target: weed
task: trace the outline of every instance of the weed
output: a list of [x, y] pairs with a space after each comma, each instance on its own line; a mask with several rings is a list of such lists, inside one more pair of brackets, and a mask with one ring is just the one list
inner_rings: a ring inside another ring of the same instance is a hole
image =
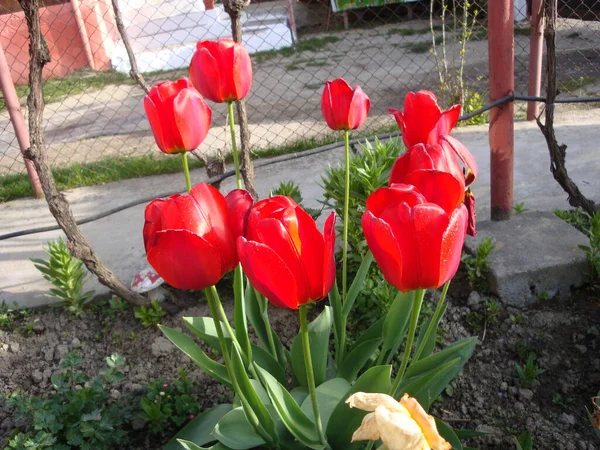
[[580, 231], [587, 234], [589, 232], [591, 225], [590, 216], [581, 209], [571, 210], [563, 210], [557, 209], [553, 211], [555, 215], [576, 228]]
[[156, 325], [160, 322], [160, 320], [166, 313], [161, 307], [156, 299], [152, 299], [149, 307], [143, 306], [135, 309], [135, 317], [140, 319], [142, 326], [146, 328]]
[[529, 27], [515, 27], [514, 30], [514, 35], [517, 36], [523, 36], [527, 37], [531, 36], [531, 28]]
[[486, 237], [478, 246], [474, 256], [465, 253], [461, 258], [467, 271], [467, 276], [469, 280], [471, 287], [481, 292], [488, 292], [487, 277], [489, 270], [489, 257], [495, 247], [495, 245], [490, 237]]
[[553, 396], [552, 400], [552, 404], [558, 406], [565, 407], [569, 404], [573, 402], [573, 398], [571, 397], [563, 398], [561, 394], [556, 392]]
[[547, 301], [551, 299], [550, 294], [546, 291], [541, 291], [537, 296], [536, 301], [540, 303], [546, 302]]
[[32, 323], [28, 322], [18, 327], [17, 330], [18, 333], [25, 337], [29, 337], [33, 335], [34, 333], [34, 328]]
[[121, 339], [120, 332], [116, 331], [112, 333], [112, 341], [114, 345], [121, 345]]
[[55, 288], [50, 289], [51, 295], [60, 299], [65, 302], [66, 310], [76, 317], [80, 317], [83, 315], [85, 306], [93, 299], [94, 291], [90, 291], [82, 292], [83, 287], [87, 280], [85, 277], [87, 272], [82, 262], [73, 256], [62, 238], [57, 241], [51, 241], [45, 250], [49, 257], [47, 261], [40, 259], [31, 259], [35, 266], [42, 274], [45, 279], [55, 286]]
[[478, 312], [474, 311], [470, 311], [465, 318], [466, 323], [472, 328], [475, 333], [479, 333], [482, 329], [482, 325], [484, 322], [484, 318], [482, 314]]
[[494, 324], [498, 323], [500, 317], [501, 309], [501, 304], [494, 298], [487, 298], [484, 303], [485, 309], [484, 309], [487, 323]]
[[[412, 43], [408, 43], [403, 46], [409, 53], [422, 54], [429, 52], [432, 48], [432, 40], [427, 40], [425, 41], [421, 41]], [[443, 38], [439, 37], [435, 37], [436, 45], [441, 44]]]
[[336, 36], [325, 36], [320, 38], [316, 37], [300, 40], [292, 47], [287, 47], [277, 50], [270, 50], [257, 52], [251, 55], [256, 61], [259, 64], [274, 58], [278, 56], [282, 56], [286, 57], [295, 54], [307, 51], [316, 52], [321, 50], [327, 46], [328, 44], [337, 42], [341, 39]]
[[[464, 103], [463, 108], [464, 113], [468, 114], [478, 110], [483, 107], [485, 103], [484, 98], [480, 93], [469, 88], [463, 88], [463, 99]], [[488, 122], [488, 113], [484, 113], [478, 114], [465, 121], [459, 122], [459, 126], [484, 124]], [[459, 96], [454, 95], [452, 99], [452, 103], [460, 103], [461, 100]]]
[[307, 89], [314, 90], [319, 90], [323, 88], [324, 84], [320, 82], [318, 83], [311, 83], [305, 84], [305, 88]]
[[530, 432], [529, 431], [525, 431], [517, 437], [513, 436], [514, 441], [516, 448], [516, 450], [532, 450], [533, 448], [532, 440], [532, 436]]
[[537, 366], [535, 353], [529, 353], [527, 360], [524, 366], [519, 365], [518, 363], [515, 363], [516, 370], [520, 380], [521, 386], [525, 388], [531, 388], [538, 376], [544, 373], [546, 369], [542, 369]]
[[84, 448], [101, 450], [119, 447], [127, 447], [126, 443], [127, 435], [124, 428], [132, 418], [132, 408], [127, 401], [114, 402], [108, 405], [109, 397], [107, 393], [109, 386], [122, 380], [124, 376], [120, 371], [126, 361], [122, 356], [115, 354], [106, 358], [105, 366], [96, 377], [92, 379], [78, 369], [85, 360], [74, 353], [68, 353], [60, 365], [61, 372], [51, 376], [53, 395], [47, 399], [39, 397], [28, 397], [20, 392], [11, 393], [6, 402], [7, 406], [15, 410], [17, 419], [24, 419], [34, 425], [26, 432], [18, 432], [8, 443], [7, 450], [36, 449], [57, 449]]
[[514, 315], [510, 315], [511, 322], [515, 324], [520, 324], [523, 319], [523, 315], [519, 313], [520, 314]]
[[128, 311], [130, 305], [126, 301], [119, 297], [114, 294], [108, 301], [108, 313], [110, 317], [114, 317], [122, 314]]
[[133, 331], [131, 331], [127, 338], [131, 341], [135, 341], [137, 339], [138, 335], [138, 334]]
[[589, 245], [579, 245], [579, 248], [584, 251], [592, 267], [592, 279], [597, 280], [600, 276], [600, 211], [594, 214], [590, 219], [589, 223], [590, 225], [587, 234], [589, 241]]
[[579, 32], [575, 31], [572, 32], [566, 35], [566, 38], [572, 39], [577, 38], [581, 38], [582, 36]]
[[0, 330], [5, 331], [9, 331], [11, 330], [14, 318], [13, 311], [11, 308], [9, 308], [4, 299], [0, 305]]
[[421, 28], [396, 28], [389, 30], [387, 34], [391, 36], [392, 35], [398, 34], [402, 36], [411, 36], [415, 35], [426, 34], [430, 32], [429, 28], [428, 27], [425, 27]]
[[513, 207], [513, 212], [514, 210], [515, 214], [520, 214], [529, 210], [523, 206], [526, 204], [523, 202], [518, 202], [520, 203], [516, 203]]
[[574, 79], [563, 81], [558, 81], [558, 90], [565, 92], [572, 92], [577, 90], [583, 91], [584, 86], [595, 83], [597, 78], [591, 77], [579, 77], [578, 79]]

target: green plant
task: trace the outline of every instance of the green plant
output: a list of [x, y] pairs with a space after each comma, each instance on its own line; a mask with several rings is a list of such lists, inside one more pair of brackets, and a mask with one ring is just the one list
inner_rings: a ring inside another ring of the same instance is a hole
[[490, 237], [486, 237], [477, 247], [474, 256], [466, 253], [462, 255], [461, 260], [465, 266], [469, 282], [472, 288], [484, 293], [488, 292], [487, 277], [489, 269], [489, 257], [495, 247], [494, 241]]
[[138, 335], [138, 334], [133, 331], [131, 331], [127, 338], [129, 339], [127, 340], [133, 341], [137, 339]]
[[25, 337], [29, 337], [33, 335], [34, 331], [33, 324], [29, 322], [27, 322], [17, 328], [18, 333]]
[[545, 369], [542, 369], [537, 366], [535, 353], [529, 353], [527, 360], [524, 366], [522, 366], [517, 363], [515, 363], [516, 370], [520, 380], [521, 385], [525, 388], [529, 388], [532, 387], [537, 377], [545, 372]]
[[135, 317], [140, 319], [142, 326], [146, 328], [156, 325], [160, 322], [160, 320], [166, 313], [161, 307], [156, 299], [153, 299], [148, 307], [146, 306], [142, 306], [135, 309]]
[[108, 313], [110, 317], [114, 317], [122, 314], [129, 310], [129, 305], [126, 301], [121, 298], [117, 296], [113, 295], [108, 301]]
[[523, 315], [519, 313], [520, 314], [514, 315], [510, 315], [511, 322], [515, 324], [519, 324], [523, 319]]
[[[454, 93], [451, 97], [451, 103], [460, 103], [462, 100], [463, 110], [464, 114], [468, 114], [478, 110], [485, 105], [485, 101], [483, 95], [472, 89], [464, 87], [461, 100], [459, 93]], [[459, 122], [459, 124], [471, 125], [484, 124], [488, 122], [488, 116], [486, 112], [478, 114], [463, 122]]]
[[517, 437], [513, 436], [514, 441], [516, 448], [516, 450], [533, 450], [532, 437], [531, 433], [528, 431], [526, 431]]
[[589, 241], [589, 245], [579, 245], [579, 248], [584, 251], [592, 267], [592, 279], [597, 280], [600, 275], [600, 211], [595, 213], [591, 218], [590, 216], [589, 227], [587, 234]]
[[20, 392], [11, 393], [6, 402], [8, 407], [15, 410], [17, 418], [25, 419], [31, 424], [26, 432], [19, 432], [9, 442], [8, 449], [12, 450], [49, 448], [57, 450], [80, 449], [99, 449], [124, 448], [127, 440], [126, 426], [132, 418], [132, 407], [125, 401], [108, 404], [109, 397], [107, 393], [108, 387], [124, 378], [120, 368], [126, 363], [122, 356], [114, 354], [106, 358], [105, 366], [93, 380], [79, 369], [85, 360], [75, 354], [69, 352], [60, 364], [61, 372], [51, 376], [52, 388], [55, 392], [50, 398], [28, 397]]
[[[350, 192], [348, 241], [349, 247], [349, 253], [354, 252], [360, 256], [357, 260], [361, 260], [368, 250], [362, 232], [361, 219], [365, 209], [366, 198], [377, 189], [387, 185], [391, 169], [398, 156], [404, 152], [403, 147], [399, 139], [390, 139], [383, 142], [375, 140], [374, 145], [367, 141], [361, 147], [363, 151], [350, 157]], [[323, 193], [323, 203], [326, 208], [335, 210], [338, 215], [338, 226], [341, 230], [340, 220], [343, 216], [345, 168], [341, 167], [330, 167], [326, 175], [322, 177]]]
[[576, 228], [580, 231], [587, 234], [589, 232], [591, 224], [590, 223], [590, 216], [579, 208], [575, 210], [563, 210], [557, 209], [553, 211], [555, 215]]
[[529, 210], [523, 206], [526, 204], [523, 202], [518, 202], [520, 203], [516, 203], [513, 207], [513, 210], [516, 214], [520, 214]]
[[140, 404], [141, 412], [139, 416], [147, 422], [149, 431], [153, 434], [166, 436], [170, 434], [179, 427], [196, 417], [200, 410], [200, 406], [198, 400], [192, 393], [192, 385], [186, 374], [185, 370], [179, 369], [177, 377], [168, 382], [161, 379], [152, 381], [148, 383], [146, 395], [140, 399]]
[[83, 316], [85, 306], [91, 301], [94, 295], [94, 291], [81, 292], [86, 281], [86, 270], [82, 262], [73, 256], [69, 250], [65, 242], [61, 238], [57, 241], [52, 241], [48, 243], [48, 248], [44, 249], [50, 258], [46, 261], [41, 259], [31, 259], [35, 266], [42, 274], [45, 279], [56, 287], [49, 290], [53, 296], [62, 300], [66, 306], [66, 310], [76, 317]]
[[285, 181], [280, 183], [278, 187], [270, 191], [270, 196], [281, 195], [290, 197], [311, 215], [313, 219], [317, 219], [321, 215], [322, 209], [307, 208], [303, 204], [303, 197], [299, 185], [293, 181]]
[[11, 331], [14, 318], [13, 309], [9, 308], [4, 299], [0, 305], [0, 330], [5, 331]]
[[494, 324], [498, 323], [500, 317], [501, 309], [501, 304], [494, 298], [489, 298], [485, 300], [484, 305], [485, 316], [486, 322], [490, 324]]

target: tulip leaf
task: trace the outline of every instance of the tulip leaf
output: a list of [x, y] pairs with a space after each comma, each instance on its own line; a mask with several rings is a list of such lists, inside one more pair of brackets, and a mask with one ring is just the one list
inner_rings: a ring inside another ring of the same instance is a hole
[[382, 351], [387, 356], [385, 361], [388, 362], [392, 359], [404, 338], [408, 327], [409, 319], [413, 306], [413, 299], [414, 291], [408, 293], [398, 292], [385, 318], [382, 335], [384, 340]]
[[221, 404], [205, 411], [192, 420], [171, 439], [164, 448], [164, 450], [181, 450], [181, 447], [178, 443], [179, 440], [190, 441], [196, 445], [204, 445], [215, 441], [214, 437], [211, 433], [218, 421], [227, 413], [232, 410], [232, 404]]
[[240, 264], [239, 263], [234, 272], [234, 317], [235, 333], [237, 340], [241, 347], [243, 352], [248, 358], [248, 365], [252, 359], [251, 344], [248, 335], [248, 331], [244, 293], [244, 275]]
[[443, 316], [447, 309], [448, 303], [445, 303], [440, 310], [425, 322], [421, 328], [415, 347], [420, 354], [419, 359], [425, 358], [431, 355], [435, 346], [439, 324]]
[[[314, 372], [316, 386], [320, 385], [326, 380], [329, 351], [329, 341], [332, 325], [332, 315], [331, 308], [326, 306], [322, 313], [313, 321], [308, 324], [308, 330], [312, 363]], [[291, 349], [291, 363], [293, 373], [300, 386], [308, 386], [304, 356], [302, 345], [301, 334], [299, 333], [294, 340]]]
[[477, 341], [476, 337], [462, 339], [451, 344], [442, 350], [436, 353], [418, 361], [411, 363], [406, 372], [404, 378], [409, 379], [426, 373], [438, 367], [442, 364], [451, 359], [458, 357], [465, 361], [470, 357], [475, 347]]
[[242, 407], [238, 407], [227, 413], [216, 425], [212, 432], [213, 436], [223, 444], [232, 449], [237, 450], [249, 449], [260, 446], [266, 443], [264, 439], [255, 431], [254, 427], [250, 424]]
[[[316, 390], [317, 397], [317, 401], [319, 408], [319, 412], [322, 422], [323, 429], [326, 429], [330, 418], [334, 410], [340, 402], [351, 387], [350, 383], [346, 380], [342, 378], [333, 378], [320, 385]], [[301, 405], [301, 409], [310, 419], [314, 421], [314, 415], [311, 398], [307, 397]]]
[[463, 450], [462, 444], [459, 438], [454, 431], [449, 425], [437, 418], [435, 418], [436, 425], [439, 433], [442, 437], [452, 445], [452, 450]]
[[345, 357], [337, 372], [337, 376], [345, 379], [350, 382], [355, 380], [359, 372], [372, 357], [381, 344], [383, 340], [380, 336], [379, 338], [377, 338], [365, 341], [358, 345], [354, 346], [353, 350]]
[[232, 375], [238, 388], [237, 393], [242, 404], [244, 412], [249, 422], [254, 429], [264, 440], [272, 442], [277, 442], [278, 438], [274, 422], [267, 409], [264, 403], [261, 399], [248, 375], [239, 351], [236, 346], [232, 346], [231, 361], [231, 367]]
[[369, 327], [367, 330], [365, 330], [355, 342], [352, 348], [354, 348], [363, 343], [370, 340], [382, 337], [384, 323], [385, 321], [385, 316], [383, 316]]
[[[207, 317], [183, 317], [183, 321], [189, 330], [205, 343], [218, 352], [221, 353], [221, 349], [216, 329], [213, 318]], [[231, 342], [231, 338], [227, 330], [222, 321], [220, 321], [224, 336], [227, 341]]]
[[163, 326], [159, 326], [164, 335], [177, 347], [190, 358], [197, 365], [206, 372], [209, 376], [230, 388], [232, 387], [226, 367], [208, 357], [192, 338], [176, 330]]
[[289, 392], [267, 371], [255, 364], [258, 375], [266, 389], [272, 404], [286, 427], [293, 436], [306, 446], [313, 449], [322, 449], [325, 447], [320, 442], [315, 423], [305, 414]]
[[379, 392], [389, 392], [391, 388], [391, 372], [392, 368], [389, 364], [385, 366], [376, 366], [371, 368], [361, 375], [356, 382], [341, 399], [331, 415], [326, 430], [326, 434], [328, 442], [332, 448], [337, 448], [347, 450], [356, 449], [361, 447], [364, 443], [358, 442], [351, 444], [351, 438], [353, 433], [360, 425], [364, 417], [367, 413], [358, 409], [350, 408], [345, 402], [351, 395], [357, 392], [366, 392], [370, 393]]
[[335, 339], [336, 349], [339, 349], [341, 345], [339, 341], [341, 334], [343, 326], [343, 315], [341, 301], [341, 297], [337, 286], [337, 282], [334, 282], [333, 286], [328, 295], [329, 301], [332, 309], [334, 329], [334, 335]]
[[296, 402], [300, 405], [304, 402], [304, 401], [309, 395], [309, 393], [308, 388], [304, 387], [294, 387], [290, 392], [290, 393]]
[[262, 348], [252, 344], [252, 356], [255, 363], [269, 371], [280, 383], [284, 384], [287, 382], [284, 368], [275, 360], [271, 354]]
[[181, 446], [186, 450], [232, 450], [219, 442], [214, 445], [210, 447], [202, 447], [197, 445], [190, 441], [182, 439], [177, 439], [178, 445], [177, 450], [181, 450]]
[[346, 295], [343, 305], [343, 316], [347, 317], [349, 314], [358, 295], [362, 289], [366, 277], [370, 267], [374, 259], [373, 255], [369, 250], [361, 262], [361, 263], [354, 279]]
[[460, 371], [462, 367], [461, 358], [455, 358], [446, 362], [435, 369], [425, 374], [414, 379], [409, 380], [401, 384], [398, 391], [400, 395], [407, 393], [412, 397], [416, 398], [418, 402], [422, 405], [425, 410], [428, 410], [432, 402], [439, 396], [449, 383]]

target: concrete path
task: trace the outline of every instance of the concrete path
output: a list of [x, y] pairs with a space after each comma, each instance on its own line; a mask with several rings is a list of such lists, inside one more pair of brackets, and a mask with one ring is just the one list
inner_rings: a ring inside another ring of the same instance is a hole
[[[524, 202], [526, 208], [532, 211], [551, 211], [556, 208], [569, 209], [564, 192], [553, 179], [549, 171], [549, 157], [544, 138], [535, 124], [522, 122], [516, 124], [515, 139], [515, 202]], [[49, 287], [28, 259], [44, 257], [42, 246], [62, 235], [58, 230], [18, 237], [0, 241], [0, 300], [25, 306], [36, 306], [52, 302], [53, 298], [45, 297]], [[135, 273], [146, 265], [142, 241], [144, 203], [82, 226], [83, 234], [87, 237], [102, 260], [128, 284]], [[563, 109], [557, 120], [556, 133], [559, 141], [568, 144], [567, 159], [569, 173], [589, 197], [600, 199], [600, 166], [598, 125], [600, 121], [600, 109], [577, 111]], [[123, 205], [136, 200], [152, 198], [185, 189], [182, 174], [174, 174], [121, 181], [100, 186], [81, 188], [66, 192], [75, 215], [79, 219]], [[328, 166], [342, 164], [343, 149], [339, 147], [334, 150], [265, 165], [267, 160], [257, 161], [256, 177], [259, 194], [264, 197], [282, 181], [293, 180], [301, 186], [306, 206], [318, 208], [321, 197], [320, 179]], [[454, 134], [474, 153], [480, 168], [480, 175], [474, 186], [479, 220], [489, 219], [489, 151], [487, 126], [475, 126], [458, 129]], [[26, 199], [0, 204], [0, 234], [56, 224], [43, 200]], [[191, 172], [193, 183], [205, 180], [204, 169]], [[222, 189], [225, 193], [234, 187], [234, 179], [229, 179], [223, 183]], [[106, 290], [94, 280], [86, 286], [100, 292]]]

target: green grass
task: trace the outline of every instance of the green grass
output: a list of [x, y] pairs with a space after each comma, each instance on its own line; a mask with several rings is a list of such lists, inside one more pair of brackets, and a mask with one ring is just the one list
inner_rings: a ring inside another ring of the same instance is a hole
[[299, 41], [292, 47], [287, 47], [277, 50], [272, 50], [257, 52], [252, 55], [259, 64], [263, 62], [274, 58], [278, 56], [290, 56], [307, 51], [317, 52], [327, 46], [328, 44], [337, 42], [342, 38], [335, 36], [327, 36], [319, 38], [316, 37], [304, 39]]
[[[76, 95], [88, 91], [99, 90], [108, 85], [121, 84], [134, 84], [128, 75], [111, 70], [100, 72], [95, 72], [88, 70], [80, 70], [61, 78], [52, 78], [43, 82], [43, 94], [46, 103], [51, 103], [59, 101], [70, 95]], [[24, 104], [29, 93], [29, 89], [28, 85], [16, 85], [16, 91], [21, 103]], [[0, 111], [5, 109], [4, 99], [0, 97]]]
[[387, 34], [389, 35], [393, 35], [398, 34], [402, 36], [410, 36], [430, 33], [430, 29], [428, 27], [425, 27], [421, 28], [396, 28], [389, 30]]
[[[472, 37], [476, 40], [488, 40], [488, 29], [485, 27], [478, 27], [472, 30]], [[527, 27], [514, 27], [514, 36], [525, 36], [527, 37], [531, 35], [531, 28]]]
[[[181, 159], [175, 155], [171, 156], [151, 154], [152, 155], [126, 157], [122, 156], [110, 156], [96, 162], [88, 163], [78, 163], [62, 168], [56, 168], [52, 170], [58, 189], [62, 191], [79, 187], [90, 186], [126, 179], [155, 175], [174, 173], [181, 171]], [[340, 133], [329, 133], [323, 136], [302, 139], [283, 145], [252, 149], [253, 159], [257, 159], [307, 151], [325, 145], [340, 141], [342, 138]], [[23, 173], [0, 176], [0, 203], [22, 198], [33, 197], [33, 193], [27, 175]], [[353, 134], [352, 138], [372, 136], [397, 130], [396, 123], [378, 127], [362, 133]], [[190, 169], [199, 168], [203, 166], [201, 162], [190, 156], [189, 161]], [[231, 162], [231, 154], [226, 159]]]
[[577, 79], [573, 79], [565, 81], [559, 81], [558, 86], [559, 90], [565, 92], [570, 92], [575, 91], [579, 89], [583, 89], [584, 86], [595, 83], [597, 79], [593, 77], [581, 77]]
[[[429, 52], [432, 48], [432, 44], [431, 40], [426, 40], [428, 41], [423, 41], [405, 44], [403, 47], [410, 53], [421, 54]], [[437, 45], [441, 44], [442, 40], [442, 36], [436, 36], [435, 41]]]

